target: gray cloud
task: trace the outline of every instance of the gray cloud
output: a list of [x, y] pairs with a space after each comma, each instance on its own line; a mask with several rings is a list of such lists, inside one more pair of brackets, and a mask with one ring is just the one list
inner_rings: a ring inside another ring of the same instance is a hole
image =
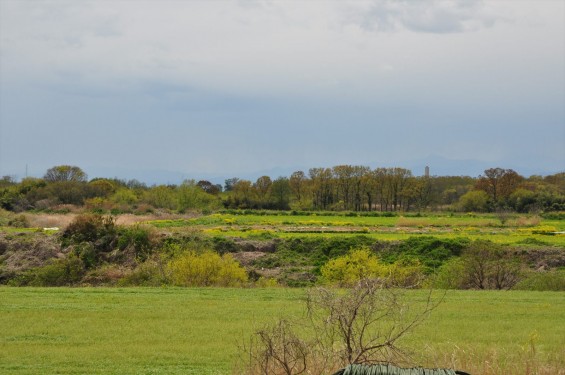
[[404, 0], [373, 0], [369, 7], [355, 16], [357, 22], [363, 29], [389, 32], [404, 29], [416, 32], [433, 33], [457, 33], [473, 31], [493, 26], [497, 20], [501, 20], [502, 16], [492, 14], [484, 2], [472, 0], [422, 0], [418, 1]]

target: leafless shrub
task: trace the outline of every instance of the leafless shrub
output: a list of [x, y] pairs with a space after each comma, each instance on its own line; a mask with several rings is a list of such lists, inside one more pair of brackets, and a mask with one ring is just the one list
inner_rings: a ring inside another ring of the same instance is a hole
[[[280, 320], [273, 326], [257, 331], [243, 350], [247, 357], [246, 374], [283, 374], [287, 375], [304, 374], [327, 374], [349, 364], [392, 363], [408, 363], [408, 355], [400, 348], [398, 341], [416, 328], [441, 301], [434, 302], [430, 292], [423, 307], [419, 309], [405, 299], [402, 290], [393, 288], [386, 280], [364, 280], [349, 289], [319, 288], [312, 289], [308, 292], [306, 301], [307, 317], [306, 322], [290, 322], [286, 320]], [[301, 333], [309, 337], [305, 339], [295, 334], [295, 327], [299, 327]]]
[[249, 374], [279, 375], [279, 374], [290, 375], [298, 375], [306, 372], [310, 358], [310, 344], [298, 337], [294, 331], [289, 321], [281, 319], [273, 326], [257, 330], [245, 349], [249, 356], [249, 366], [247, 370]]
[[324, 348], [332, 348], [333, 356], [338, 356], [343, 364], [366, 363], [398, 363], [406, 360], [407, 356], [397, 343], [399, 339], [408, 334], [426, 318], [439, 302], [433, 302], [430, 293], [423, 309], [415, 312], [415, 307], [404, 298], [403, 290], [390, 287], [386, 280], [362, 280], [354, 287], [344, 292], [334, 289], [320, 288], [312, 289], [308, 294], [307, 303], [308, 315], [317, 337], [318, 344]]

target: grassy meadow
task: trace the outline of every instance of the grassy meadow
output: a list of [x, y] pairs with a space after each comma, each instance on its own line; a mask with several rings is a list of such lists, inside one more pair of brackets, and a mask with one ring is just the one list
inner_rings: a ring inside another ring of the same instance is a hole
[[239, 214], [227, 213], [207, 215], [195, 218], [172, 220], [152, 220], [146, 222], [158, 228], [179, 232], [190, 230], [197, 230], [210, 235], [257, 239], [332, 236], [341, 236], [349, 234], [361, 234], [380, 240], [403, 240], [415, 235], [424, 235], [445, 238], [465, 237], [473, 240], [482, 239], [500, 243], [512, 244], [535, 240], [550, 245], [565, 246], [565, 235], [552, 233], [565, 231], [565, 221], [544, 219], [537, 216], [515, 215], [504, 217], [491, 214], [432, 214], [404, 216], [372, 216], [352, 214], [348, 215], [313, 214], [309, 215], [294, 215], [282, 212], [263, 214]]
[[[164, 288], [17, 288], [1, 287], [0, 292], [0, 373], [5, 374], [231, 374], [240, 354], [237, 347], [256, 328], [281, 316], [300, 318], [303, 314], [304, 289], [276, 288], [272, 289]], [[413, 350], [414, 363], [421, 365], [455, 367], [468, 370], [473, 374], [562, 374], [565, 367], [565, 294], [556, 292], [448, 291], [444, 300], [427, 321], [403, 342]], [[425, 291], [410, 291], [408, 296], [417, 304], [424, 302]]]

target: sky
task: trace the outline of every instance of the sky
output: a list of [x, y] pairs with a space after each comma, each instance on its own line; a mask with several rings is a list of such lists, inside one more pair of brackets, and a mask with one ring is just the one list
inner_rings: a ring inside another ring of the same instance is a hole
[[149, 183], [178, 182], [184, 178], [210, 178], [289, 175], [292, 171], [345, 164], [413, 168], [417, 176], [429, 164], [432, 174], [477, 176], [488, 167], [512, 168], [524, 175], [557, 173], [565, 170], [565, 0], [506, 1], [434, 0], [279, 1], [257, 0], [210, 1], [78, 0], [60, 1], [0, 0], [0, 175], [41, 177], [51, 166], [66, 164], [79, 166], [91, 177], [137, 178]]

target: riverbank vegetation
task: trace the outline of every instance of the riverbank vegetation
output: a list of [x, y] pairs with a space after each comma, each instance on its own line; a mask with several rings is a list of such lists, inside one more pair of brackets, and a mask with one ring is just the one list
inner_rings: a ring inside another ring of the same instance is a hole
[[525, 177], [512, 170], [497, 167], [488, 169], [479, 177], [459, 176], [414, 176], [410, 170], [397, 167], [391, 168], [379, 167], [372, 169], [365, 166], [341, 165], [328, 168], [311, 168], [308, 172], [297, 171], [288, 176], [261, 176], [255, 182], [235, 177], [225, 180], [224, 184], [215, 184], [206, 180], [187, 180], [179, 185], [158, 185], [148, 186], [140, 181], [98, 177], [89, 180], [87, 174], [77, 166], [61, 165], [49, 169], [42, 178], [28, 178], [18, 181], [7, 175], [0, 179], [0, 207], [6, 210], [20, 212], [29, 210], [59, 212], [71, 211], [79, 207], [99, 213], [133, 213], [140, 214], [158, 211], [181, 213], [197, 210], [208, 212], [220, 209], [257, 209], [307, 211], [358, 212], [426, 212], [430, 211], [451, 212], [496, 212], [502, 221], [510, 213], [547, 213], [565, 210], [565, 174], [561, 173], [545, 176], [533, 176]]

